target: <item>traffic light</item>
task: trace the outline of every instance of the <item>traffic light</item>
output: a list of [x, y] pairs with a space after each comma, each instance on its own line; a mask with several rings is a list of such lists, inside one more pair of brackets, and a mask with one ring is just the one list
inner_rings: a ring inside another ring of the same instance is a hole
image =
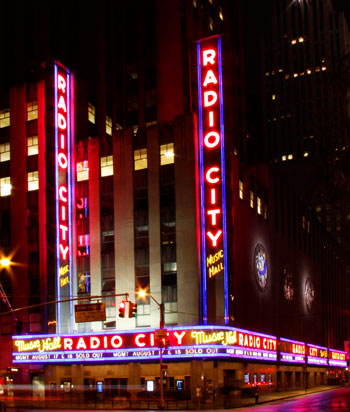
[[125, 316], [125, 302], [123, 301], [121, 301], [119, 305], [119, 317], [124, 318]]
[[129, 314], [128, 312], [129, 318], [131, 318], [136, 317], [137, 315], [137, 304], [130, 302], [129, 303]]

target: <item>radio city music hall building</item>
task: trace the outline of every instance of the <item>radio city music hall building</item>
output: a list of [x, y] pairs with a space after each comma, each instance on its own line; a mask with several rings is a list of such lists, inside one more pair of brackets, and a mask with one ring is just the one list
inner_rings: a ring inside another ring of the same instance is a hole
[[[103, 384], [107, 391], [111, 384], [117, 388], [115, 395], [142, 389], [159, 387], [159, 307], [151, 297], [138, 298], [136, 291], [143, 288], [164, 306], [168, 345], [162, 352], [167, 368], [165, 388], [193, 393], [199, 384], [209, 400], [225, 386], [234, 386], [235, 382], [268, 387], [299, 387], [326, 383], [327, 377], [347, 366], [344, 344], [346, 324], [343, 310], [346, 306], [344, 282], [345, 262], [342, 253], [316, 220], [278, 177], [265, 165], [247, 165], [239, 156], [236, 120], [243, 111], [235, 94], [237, 84], [232, 76], [228, 44], [223, 36], [213, 36], [194, 43], [191, 48], [189, 67], [191, 109], [166, 121], [151, 122], [144, 128], [121, 128], [105, 107], [89, 103], [86, 83], [58, 61], [46, 63], [33, 80], [9, 90], [8, 105], [1, 112], [0, 127], [1, 178], [0, 182], [1, 238], [13, 256], [13, 265], [2, 273], [2, 282], [14, 308], [57, 300], [62, 302], [30, 308], [2, 318], [2, 345], [6, 350], [1, 360], [4, 380], [18, 383], [39, 382], [53, 388]], [[73, 297], [103, 296], [106, 307], [106, 321], [75, 323]], [[125, 293], [137, 306], [137, 318], [118, 318], [118, 306]], [[166, 81], [158, 99], [168, 105]], [[96, 123], [100, 134], [87, 138]]]

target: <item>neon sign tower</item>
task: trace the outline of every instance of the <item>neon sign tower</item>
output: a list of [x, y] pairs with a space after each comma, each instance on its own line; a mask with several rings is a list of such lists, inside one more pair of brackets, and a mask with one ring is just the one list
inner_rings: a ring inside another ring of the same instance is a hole
[[[72, 210], [74, 176], [73, 178], [73, 151], [74, 133], [73, 76], [65, 67], [56, 62], [54, 65], [54, 92], [55, 166], [56, 236], [56, 296], [57, 300], [68, 299], [72, 297], [73, 261], [73, 208]], [[58, 333], [72, 330], [73, 322], [73, 304], [71, 300], [70, 302], [58, 303], [56, 317]]]
[[[196, 50], [197, 56], [198, 121], [198, 150], [200, 206], [201, 294], [202, 317], [204, 323], [228, 323], [228, 285], [227, 252], [226, 207], [225, 172], [223, 89], [221, 35], [198, 41]], [[210, 299], [211, 305], [207, 305]]]

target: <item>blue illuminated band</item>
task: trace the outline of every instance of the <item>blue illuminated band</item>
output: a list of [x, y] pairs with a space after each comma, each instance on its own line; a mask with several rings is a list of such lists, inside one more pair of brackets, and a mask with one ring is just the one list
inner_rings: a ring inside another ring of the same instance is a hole
[[224, 130], [224, 113], [223, 90], [222, 56], [221, 43], [221, 36], [217, 36], [216, 38], [206, 39], [197, 42], [196, 46], [197, 68], [198, 100], [198, 122], [199, 154], [200, 196], [200, 222], [201, 256], [200, 260], [201, 264], [201, 287], [200, 294], [203, 324], [207, 324], [208, 320], [208, 282], [207, 278], [208, 274], [207, 263], [207, 249], [206, 216], [205, 189], [206, 191], [204, 171], [205, 167], [204, 142], [203, 107], [202, 68], [202, 64], [207, 64], [202, 62], [202, 58], [201, 53], [203, 50], [202, 44], [207, 40], [212, 44], [216, 41], [215, 48], [217, 52], [218, 82], [218, 99], [219, 97], [218, 115], [220, 118], [220, 154], [221, 180], [220, 184], [221, 192], [220, 206], [222, 215], [222, 238], [223, 260], [223, 280], [224, 320], [224, 324], [229, 325], [228, 272], [227, 239], [226, 194], [225, 159], [225, 148], [224, 141], [225, 137]]
[[205, 208], [202, 206], [205, 204], [204, 197], [205, 199], [204, 182], [204, 166], [203, 143], [203, 116], [202, 97], [201, 74], [201, 50], [200, 41], [197, 44], [197, 67], [198, 97], [199, 137], [199, 149], [200, 171], [200, 203], [201, 225], [201, 232], [202, 264], [202, 271], [203, 271], [201, 279], [202, 291], [202, 300], [203, 322], [206, 325], [208, 321], [207, 308], [207, 290], [206, 267], [206, 242], [205, 219]]
[[226, 188], [225, 169], [225, 165], [224, 130], [224, 117], [223, 94], [223, 86], [222, 63], [221, 36], [218, 36], [218, 57], [219, 79], [220, 110], [220, 123], [221, 145], [221, 163], [222, 185], [222, 203], [223, 225], [223, 236], [224, 258], [224, 289], [225, 303], [224, 301], [225, 309], [225, 324], [229, 323], [228, 293], [228, 276], [227, 253], [227, 239], [226, 216]]
[[[54, 96], [55, 102], [54, 106], [55, 128], [55, 174], [56, 214], [56, 278], [56, 292], [57, 300], [61, 300], [60, 285], [60, 280], [59, 271], [60, 267], [59, 232], [59, 174], [57, 157], [58, 151], [58, 112], [57, 101], [58, 93], [57, 74], [58, 76], [57, 63], [54, 66]], [[57, 319], [57, 328], [59, 334], [61, 331], [61, 303], [57, 303], [57, 311], [56, 315]]]

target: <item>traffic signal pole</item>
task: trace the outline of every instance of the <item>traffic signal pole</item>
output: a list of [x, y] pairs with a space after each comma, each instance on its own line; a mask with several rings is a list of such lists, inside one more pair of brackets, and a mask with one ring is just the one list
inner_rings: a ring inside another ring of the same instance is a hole
[[[160, 348], [160, 408], [162, 409], [165, 407], [164, 402], [164, 396], [163, 377], [163, 360], [162, 356], [163, 348], [161, 343], [159, 344]], [[164, 303], [160, 303], [162, 304], [159, 304], [160, 312], [160, 329], [164, 329]], [[160, 339], [159, 342], [162, 342], [162, 339]]]

